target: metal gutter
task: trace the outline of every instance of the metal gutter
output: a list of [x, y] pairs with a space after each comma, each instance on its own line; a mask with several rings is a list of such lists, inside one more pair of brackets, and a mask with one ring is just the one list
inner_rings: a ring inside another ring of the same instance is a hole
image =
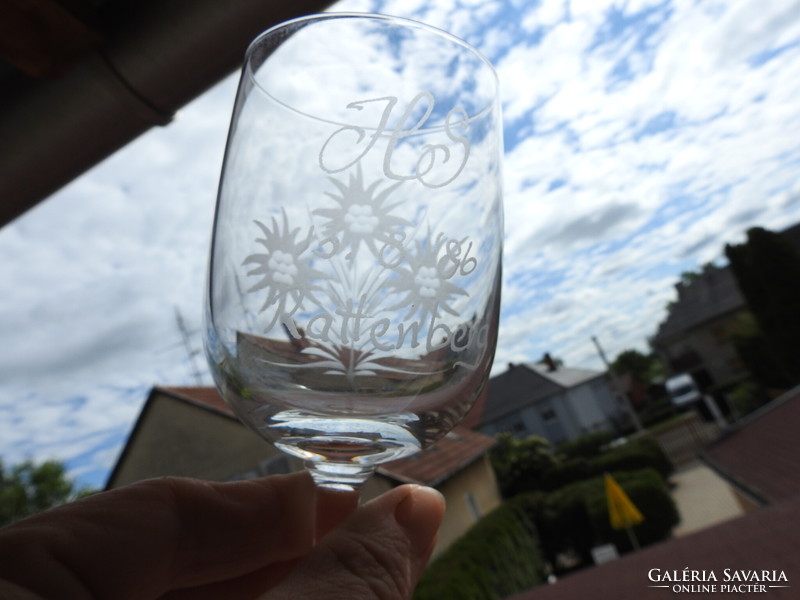
[[3, 87], [0, 102], [0, 227], [7, 223], [155, 125], [168, 124], [177, 110], [240, 66], [248, 43], [261, 31], [283, 20], [323, 10], [333, 2], [316, 0], [297, 0], [291, 3], [261, 0], [123, 0], [104, 4], [101, 14], [107, 43], [60, 77], [36, 80], [18, 75]]

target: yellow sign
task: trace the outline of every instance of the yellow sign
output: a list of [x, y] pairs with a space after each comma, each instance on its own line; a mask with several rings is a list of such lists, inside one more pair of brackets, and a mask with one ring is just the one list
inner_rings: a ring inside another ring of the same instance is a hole
[[606, 496], [611, 524], [614, 529], [625, 529], [641, 523], [644, 519], [644, 517], [632, 502], [621, 487], [610, 475], [606, 474], [604, 478]]

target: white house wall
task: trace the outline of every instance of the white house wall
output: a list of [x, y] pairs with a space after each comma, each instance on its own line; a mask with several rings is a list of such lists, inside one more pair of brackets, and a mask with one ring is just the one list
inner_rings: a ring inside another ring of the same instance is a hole
[[568, 391], [566, 400], [569, 404], [575, 416], [578, 426], [583, 434], [608, 428], [609, 421], [601, 406], [601, 399], [597, 397], [597, 394], [602, 394], [603, 390], [598, 386], [593, 386], [591, 381], [579, 386]]

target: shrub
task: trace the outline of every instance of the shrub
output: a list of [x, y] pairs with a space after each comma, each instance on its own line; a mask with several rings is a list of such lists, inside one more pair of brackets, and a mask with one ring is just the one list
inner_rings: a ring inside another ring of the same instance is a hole
[[769, 395], [757, 384], [751, 381], [745, 381], [736, 386], [730, 394], [731, 401], [737, 413], [740, 417], [744, 416], [758, 409], [769, 401]]
[[641, 437], [629, 441], [623, 445], [617, 447], [589, 461], [589, 471], [594, 475], [599, 475], [606, 472], [615, 471], [631, 471], [648, 468], [653, 468], [664, 478], [668, 477], [674, 469], [672, 462], [655, 439], [651, 437]]
[[[557, 459], [553, 453], [549, 442], [544, 438], [537, 436], [530, 436], [524, 439], [518, 439], [508, 434], [499, 434], [497, 438], [498, 443], [491, 451], [490, 456], [503, 496], [508, 498], [525, 489], [536, 489], [538, 485], [535, 480], [539, 476], [551, 470], [557, 463]], [[534, 488], [518, 487], [522, 483], [526, 485], [534, 485]]]
[[519, 495], [514, 499], [527, 514], [535, 526], [539, 536], [542, 553], [550, 564], [557, 568], [559, 554], [574, 551], [580, 554], [583, 564], [591, 563], [591, 551], [596, 537], [586, 504], [582, 484], [575, 484], [550, 493], [536, 492]]
[[574, 458], [561, 462], [558, 466], [551, 469], [544, 473], [540, 477], [540, 482], [537, 488], [544, 491], [552, 491], [573, 483], [590, 478], [594, 475], [590, 462], [583, 458]]
[[643, 426], [648, 428], [668, 420], [680, 414], [678, 410], [665, 396], [652, 402], [640, 412], [640, 419]]
[[[672, 530], [680, 521], [678, 510], [660, 473], [651, 468], [628, 472], [621, 472], [612, 474], [634, 504], [642, 514], [644, 518], [643, 522], [632, 528], [640, 545], [644, 546], [667, 539], [671, 534]], [[602, 479], [593, 480], [594, 487], [587, 498], [587, 507], [597, 538], [603, 542], [613, 543], [623, 552], [631, 549], [630, 536], [623, 530], [615, 530], [611, 527]]]
[[[602, 475], [591, 479], [578, 482], [549, 493], [536, 492], [522, 495], [515, 499], [538, 529], [544, 556], [554, 565], [559, 553], [572, 550], [579, 554], [585, 564], [591, 564], [591, 548], [599, 544], [613, 542], [622, 553], [632, 548], [627, 532], [615, 530], [611, 527]], [[641, 546], [645, 546], [668, 538], [673, 528], [679, 521], [679, 516], [673, 500], [660, 474], [651, 468], [630, 472], [620, 472], [612, 474], [644, 517], [644, 521], [632, 529]]]
[[633, 471], [652, 467], [664, 478], [668, 477], [675, 467], [656, 440], [650, 437], [641, 437], [588, 459], [580, 457], [558, 460], [554, 458], [547, 460], [540, 457], [545, 448], [539, 448], [540, 459], [534, 461], [530, 460], [516, 462], [506, 457], [504, 470], [496, 472], [504, 497], [509, 498], [521, 493], [536, 491], [552, 491], [577, 482], [599, 476], [606, 472], [617, 471]]
[[610, 431], [602, 431], [584, 435], [574, 440], [561, 443], [558, 447], [558, 452], [567, 458], [592, 458], [601, 452], [603, 448], [613, 440], [614, 436]]
[[413, 596], [414, 600], [498, 600], [542, 583], [544, 569], [537, 532], [524, 507], [516, 500], [505, 503], [484, 517], [428, 567], [422, 577]]

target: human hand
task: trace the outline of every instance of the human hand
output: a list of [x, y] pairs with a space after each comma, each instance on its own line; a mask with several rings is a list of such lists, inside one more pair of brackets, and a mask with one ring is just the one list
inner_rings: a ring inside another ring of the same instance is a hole
[[269, 600], [284, 598], [338, 599], [408, 599], [430, 556], [445, 509], [440, 495], [420, 486], [402, 485], [355, 509], [354, 498], [332, 492], [320, 503], [317, 522], [321, 531], [332, 530], [315, 544], [315, 489], [308, 474], [300, 473], [232, 483], [213, 483], [174, 478], [150, 480], [92, 496], [25, 519], [0, 530], [0, 597], [10, 600], [145, 600], [214, 599]]

